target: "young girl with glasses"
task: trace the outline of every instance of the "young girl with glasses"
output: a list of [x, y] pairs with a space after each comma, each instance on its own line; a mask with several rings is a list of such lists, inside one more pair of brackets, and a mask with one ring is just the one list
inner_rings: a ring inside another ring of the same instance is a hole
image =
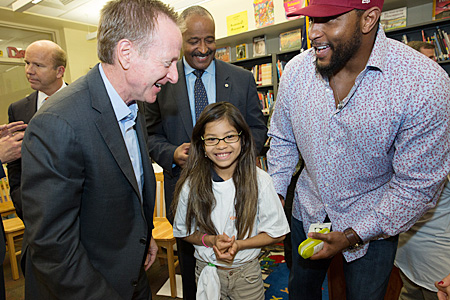
[[175, 213], [173, 228], [175, 237], [182, 238], [195, 246], [197, 290], [197, 299], [264, 299], [264, 288], [258, 257], [261, 247], [281, 241], [290, 230], [279, 197], [275, 191], [271, 177], [256, 166], [256, 154], [250, 130], [239, 110], [229, 102], [218, 102], [207, 106], [201, 114], [193, 130], [188, 160], [176, 185], [172, 207]]

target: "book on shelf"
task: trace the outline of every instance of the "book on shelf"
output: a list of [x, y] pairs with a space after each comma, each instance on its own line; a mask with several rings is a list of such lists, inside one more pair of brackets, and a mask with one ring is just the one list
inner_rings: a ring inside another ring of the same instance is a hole
[[236, 46], [236, 59], [239, 60], [247, 59], [247, 52], [248, 54], [247, 48], [247, 44], [240, 44]]
[[253, 57], [262, 56], [266, 55], [267, 54], [266, 47], [266, 40], [265, 35], [261, 35], [263, 36], [258, 36], [253, 38]]
[[266, 64], [255, 65], [252, 67], [251, 72], [253, 73], [255, 81], [258, 86], [267, 85], [272, 85], [272, 63], [264, 63]]
[[280, 41], [280, 51], [286, 51], [290, 50], [299, 49], [301, 46], [301, 29], [297, 29], [289, 31], [281, 33], [280, 33], [279, 37]]
[[283, 73], [285, 66], [287, 62], [282, 60], [277, 60], [276, 66], [277, 70], [278, 79], [280, 79]]
[[407, 8], [405, 7], [404, 7], [384, 12], [381, 13], [380, 22], [381, 25], [384, 30], [390, 30], [398, 28], [405, 27], [407, 24]]
[[432, 19], [435, 20], [450, 18], [450, 0], [433, 0], [433, 4]]
[[231, 60], [231, 53], [230, 48], [231, 47], [228, 46], [224, 47], [216, 49], [215, 58], [226, 62], [230, 62]]
[[270, 110], [274, 103], [274, 95], [273, 90], [269, 90], [265, 92], [263, 91], [258, 91], [258, 97], [261, 105], [262, 111], [264, 115], [269, 115]]
[[[423, 30], [421, 30], [422, 41], [434, 44], [435, 48], [436, 57], [438, 61], [444, 61], [450, 59], [450, 41], [447, 31], [443, 30], [437, 25], [435, 31], [427, 31], [430, 33], [428, 34]], [[403, 35], [401, 42], [408, 43], [408, 39], [406, 35]]]
[[268, 171], [267, 162], [267, 158], [264, 156], [258, 156], [256, 162], [258, 167], [259, 167], [263, 170], [267, 172]]

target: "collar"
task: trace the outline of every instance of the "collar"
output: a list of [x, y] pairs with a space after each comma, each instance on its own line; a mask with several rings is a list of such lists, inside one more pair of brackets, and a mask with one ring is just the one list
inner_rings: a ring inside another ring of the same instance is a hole
[[106, 76], [103, 69], [101, 64], [99, 64], [99, 70], [107, 92], [111, 102], [117, 121], [120, 121], [126, 118], [130, 114], [136, 117], [138, 109], [137, 104], [134, 102], [129, 106], [126, 105], [124, 101], [119, 95], [110, 82]]
[[[182, 60], [183, 62], [185, 74], [185, 76], [187, 76], [191, 74], [194, 76], [193, 72], [195, 69], [190, 66], [187, 62], [184, 56], [183, 56]], [[206, 74], [214, 75], [215, 73], [215, 59], [213, 59], [211, 63], [205, 70], [204, 76]]]
[[374, 68], [379, 70], [383, 72], [387, 63], [388, 47], [388, 40], [380, 24], [378, 29], [377, 34], [372, 52], [366, 65], [366, 68]]
[[211, 169], [211, 175], [213, 182], [224, 182], [224, 181], [216, 172], [212, 166]]
[[[50, 96], [41, 91], [38, 91], [37, 100], [38, 103], [42, 102], [45, 99], [49, 97], [50, 97]], [[68, 85], [63, 81], [62, 85], [54, 94], [58, 93], [60, 91]]]

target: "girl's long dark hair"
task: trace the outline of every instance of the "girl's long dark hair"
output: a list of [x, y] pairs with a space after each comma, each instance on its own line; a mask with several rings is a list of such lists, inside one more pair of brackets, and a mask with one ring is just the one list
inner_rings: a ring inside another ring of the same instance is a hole
[[211, 219], [211, 214], [217, 203], [213, 193], [211, 169], [213, 165], [209, 158], [205, 157], [204, 144], [201, 138], [204, 134], [206, 124], [220, 120], [227, 120], [240, 134], [241, 150], [233, 177], [236, 190], [235, 202], [237, 239], [243, 239], [251, 234], [256, 216], [258, 203], [258, 190], [255, 147], [250, 129], [239, 110], [229, 102], [217, 102], [206, 107], [199, 117], [193, 130], [189, 152], [189, 157], [186, 164], [176, 185], [172, 207], [173, 214], [175, 215], [182, 187], [186, 184], [190, 185], [186, 217], [186, 225], [191, 235], [192, 225], [200, 231], [212, 235], [223, 234], [218, 232]]

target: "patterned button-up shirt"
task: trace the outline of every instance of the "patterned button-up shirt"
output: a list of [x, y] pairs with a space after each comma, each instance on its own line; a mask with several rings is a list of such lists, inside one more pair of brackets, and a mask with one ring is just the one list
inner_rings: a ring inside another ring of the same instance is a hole
[[328, 214], [334, 231], [341, 231], [351, 226], [366, 243], [358, 249], [342, 251], [346, 260], [350, 261], [364, 256], [368, 248], [368, 241], [398, 234], [410, 228], [426, 210], [433, 207], [442, 189], [443, 181], [450, 170], [450, 159], [449, 155], [450, 137], [449, 117], [450, 81], [446, 72], [437, 64], [412, 48], [386, 37], [380, 28], [367, 66], [357, 77], [354, 85], [340, 107], [336, 108], [333, 92], [327, 79], [317, 73], [315, 67], [315, 54], [311, 49], [293, 58], [287, 65], [282, 77], [269, 132], [271, 144], [267, 157], [269, 170], [278, 193], [284, 197], [300, 153], [306, 165], [297, 182], [292, 215], [302, 222], [306, 233], [311, 223], [323, 221]]

